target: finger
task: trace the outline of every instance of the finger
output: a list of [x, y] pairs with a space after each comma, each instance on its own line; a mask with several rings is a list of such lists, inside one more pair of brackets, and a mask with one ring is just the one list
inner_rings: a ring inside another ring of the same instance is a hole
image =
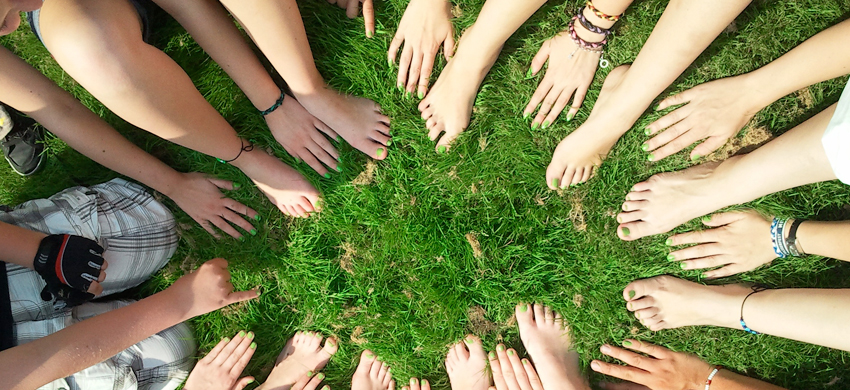
[[[337, 133], [323, 122], [317, 119], [314, 126], [322, 132], [327, 135], [327, 137], [334, 141], [341, 142], [341, 138], [338, 133]], [[326, 148], [324, 149], [330, 154], [334, 156], [339, 161], [339, 152], [334, 148], [332, 144], [328, 143], [331, 147], [330, 149]]]
[[709, 243], [701, 244], [682, 249], [671, 253], [668, 256], [668, 260], [673, 261], [677, 261], [690, 260], [712, 256], [714, 256], [722, 254], [722, 248], [719, 243], [711, 242]]
[[540, 46], [542, 47], [538, 51], [533, 58], [529, 68], [530, 74], [528, 75], [532, 76], [536, 75], [540, 70], [542, 70], [550, 55], [551, 49], [551, 45], [547, 42]]
[[671, 236], [668, 241], [670, 246], [676, 246], [694, 244], [699, 244], [717, 242], [718, 236], [715, 229], [710, 229], [706, 230], [700, 230], [678, 234]]
[[259, 213], [243, 204], [229, 198], [224, 198], [225, 202], [224, 203], [225, 207], [237, 213], [245, 216], [249, 218], [249, 219], [258, 220]]
[[566, 119], [568, 122], [572, 120], [583, 104], [589, 85], [585, 86], [581, 86], [577, 89], [576, 89], [572, 104], [567, 115]]
[[[336, 163], [339, 159], [339, 153], [325, 136], [318, 132], [314, 132], [310, 138], [315, 142], [315, 146], [312, 148], [307, 148], [312, 150], [316, 147], [321, 148], [321, 151], [327, 154], [331, 159], [333, 164], [329, 164], [329, 166], [334, 167]], [[331, 133], [327, 133], [330, 137], [332, 132], [334, 139], [336, 135], [329, 127], [328, 129]], [[327, 126], [320, 122], [323, 128]], [[320, 131], [324, 131], [318, 127], [317, 127]], [[315, 151], [313, 154], [316, 155]]]
[[418, 86], [418, 95], [421, 100], [427, 92], [429, 84], [431, 74], [433, 69], [436, 53], [435, 51], [430, 51], [424, 54], [423, 59], [422, 65], [420, 70]]
[[575, 91], [576, 90], [563, 90], [560, 94], [553, 107], [545, 119], [543, 123], [554, 123], [557, 118], [567, 105], [569, 102], [570, 98]]
[[620, 347], [605, 344], [599, 350], [604, 354], [621, 361], [632, 367], [647, 371], [652, 372], [651, 368], [653, 367], [655, 359], [649, 358], [621, 348]]
[[493, 379], [495, 386], [496, 390], [504, 390], [509, 389], [503, 375], [502, 372], [501, 364], [497, 356], [496, 352], [490, 352], [488, 355], [490, 363]]
[[92, 294], [96, 296], [100, 295], [103, 291], [103, 289], [102, 285], [98, 282], [92, 282], [87, 290], [87, 292]]
[[261, 295], [257, 289], [253, 289], [248, 291], [233, 292], [229, 294], [227, 301], [227, 305], [240, 302], [258, 298]]
[[445, 58], [448, 61], [453, 57], [456, 45], [455, 44], [453, 27], [451, 27], [447, 35], [443, 45], [443, 50]]
[[542, 383], [534, 367], [528, 359], [523, 359], [522, 362], [525, 371], [529, 381], [531, 385], [531, 390], [544, 390]]
[[[697, 132], [692, 131], [688, 131], [683, 134], [669, 143], [658, 149], [653, 152], [654, 158], [649, 161], [658, 161], [671, 155], [678, 153], [696, 142], [700, 141], [700, 137]], [[687, 122], [687, 120], [675, 126], [683, 125]]]
[[305, 163], [313, 169], [320, 175], [325, 176], [328, 172], [327, 168], [317, 159], [309, 149], [305, 149], [304, 152], [299, 154], [299, 155]]
[[249, 384], [254, 382], [255, 378], [251, 376], [246, 377], [242, 378], [234, 385], [233, 389], [235, 390], [239, 390], [243, 389]]
[[413, 57], [413, 50], [410, 45], [405, 44], [399, 62], [399, 69], [397, 79], [397, 85], [398, 89], [403, 90], [408, 82], [409, 73], [408, 73]]
[[532, 114], [546, 97], [549, 93], [552, 88], [552, 82], [548, 79], [544, 77], [544, 78], [539, 85], [523, 112], [523, 117], [526, 118]]
[[359, 9], [360, 1], [356, 0], [349, 0], [347, 4], [346, 5], [346, 14], [349, 19], [353, 19], [357, 17], [359, 13]]
[[241, 331], [231, 339], [224, 347], [220, 352], [212, 363], [215, 366], [222, 366], [230, 357], [237, 348], [243, 341], [245, 338], [245, 331]]
[[694, 94], [693, 89], [687, 90], [667, 98], [666, 98], [659, 103], [656, 109], [658, 111], [662, 110], [669, 107], [682, 104], [689, 102], [693, 98]]
[[699, 144], [691, 151], [690, 156], [691, 160], [695, 161], [702, 157], [710, 154], [725, 145], [729, 138], [730, 137], [719, 137], [713, 136], [706, 139], [706, 140]]
[[420, 78], [423, 63], [424, 53], [418, 48], [414, 48], [414, 54], [412, 59], [407, 82], [406, 91], [412, 93], [416, 92], [417, 84]]
[[216, 216], [209, 221], [217, 227], [222, 231], [232, 237], [238, 239], [243, 235], [240, 233], [227, 222], [224, 218], [220, 216]]
[[230, 341], [230, 338], [225, 337], [221, 339], [219, 343], [215, 345], [213, 349], [205, 356], [199, 361], [203, 362], [210, 362], [214, 361], [219, 354], [223, 349]]
[[212, 227], [213, 225], [209, 222], [211, 221], [198, 221], [196, 218], [195, 221], [199, 223], [204, 230], [206, 231], [216, 239], [220, 239], [220, 234], [219, 236]]
[[[238, 377], [241, 373], [244, 366], [236, 367], [247, 353], [249, 360], [252, 355], [257, 345], [253, 342], [254, 336], [254, 332], [248, 332], [227, 359], [222, 365], [224, 368], [229, 368], [234, 377]], [[251, 348], [252, 345], [255, 348]]]
[[[322, 148], [319, 145], [315, 144], [309, 146], [308, 149], [313, 156], [319, 160], [323, 164], [331, 169], [335, 171], [338, 165], [336, 160]], [[329, 175], [326, 174], [325, 177], [329, 179]]]
[[256, 233], [256, 230], [251, 223], [246, 220], [241, 216], [231, 210], [227, 209], [221, 215], [225, 220], [238, 226], [246, 232], [252, 232]]
[[624, 346], [630, 349], [649, 355], [658, 359], [666, 359], [671, 355], [671, 351], [669, 349], [646, 342], [641, 341], [633, 339], [628, 339], [624, 340]]
[[711, 268], [733, 264], [733, 260], [729, 257], [724, 255], [713, 255], [691, 260], [685, 260], [680, 262], [682, 270], [687, 270]]
[[591, 361], [591, 369], [602, 374], [629, 381], [639, 383], [644, 383], [651, 378], [650, 374], [645, 371], [632, 367], [615, 364], [606, 363], [598, 360]]
[[223, 180], [214, 178], [207, 178], [207, 180], [208, 180], [217, 187], [221, 189], [229, 190], [233, 190], [234, 188], [233, 182], [227, 180]]
[[561, 94], [566, 93], [563, 89], [553, 87], [546, 96], [541, 104], [533, 123], [537, 123], [541, 124], [541, 128], [548, 128], [551, 123], [546, 121], [546, 117], [558, 99]]
[[374, 36], [375, 30], [375, 20], [373, 2], [372, 0], [363, 0], [363, 13], [365, 24], [365, 32], [367, 37], [370, 38]]
[[708, 279], [714, 279], [726, 277], [730, 276], [735, 275], [742, 272], [748, 271], [749, 270], [737, 264], [731, 264], [715, 270], [708, 271], [703, 273], [703, 276]]
[[[647, 126], [648, 133], [647, 135], [655, 134], [664, 129], [666, 129], [680, 122], [689, 116], [693, 109], [689, 106], [684, 106], [669, 113]], [[674, 136], [668, 136], [667, 142], [679, 135], [678, 134]], [[659, 142], [658, 146], [662, 145], [661, 140]]]
[[398, 31], [392, 40], [390, 44], [389, 49], [387, 55], [389, 65], [390, 64], [394, 64], [397, 56], [398, 50], [401, 46], [404, 41], [404, 37], [402, 33]]
[[512, 348], [507, 351], [508, 358], [515, 376], [518, 385], [521, 390], [530, 390], [531, 386], [528, 379], [527, 375], [520, 359], [516, 351]]

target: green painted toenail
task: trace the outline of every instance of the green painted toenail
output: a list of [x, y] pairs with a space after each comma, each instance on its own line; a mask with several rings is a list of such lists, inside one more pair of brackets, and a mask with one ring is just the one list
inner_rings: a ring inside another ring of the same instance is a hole
[[551, 123], [551, 122], [547, 120], [545, 121], [544, 121], [542, 125], [542, 129], [545, 129], [549, 127]]
[[397, 87], [398, 91], [402, 92], [403, 90], [403, 85], [397, 85]]
[[234, 190], [238, 190], [237, 189], [241, 188], [241, 184], [239, 183], [233, 183], [232, 187], [233, 187]]
[[665, 242], [665, 245], [670, 246], [674, 245], [673, 244], [672, 238], [668, 238]]
[[522, 312], [526, 312], [528, 310], [528, 306], [527, 304], [523, 304], [520, 308], [521, 313]]
[[652, 133], [651, 129], [647, 128], [645, 128], [644, 133], [648, 136], [652, 134]]
[[553, 178], [552, 181], [552, 186], [556, 188], [558, 187], [558, 185], [559, 179], [555, 178]]
[[648, 161], [653, 161], [655, 157], [654, 154], [649, 154], [647, 158]]
[[687, 265], [687, 264], [683, 262], [682, 264], [681, 262], [681, 267], [682, 269], [686, 269]]
[[628, 293], [630, 299], [635, 297], [636, 293], [634, 290], [629, 291], [629, 295]]
[[533, 123], [532, 126], [532, 130], [536, 130], [539, 126], [539, 123]]
[[387, 146], [391, 146], [392, 144], [392, 139], [388, 139], [386, 144]]
[[419, 99], [423, 99], [425, 95], [424, 92], [420, 92], [422, 91], [418, 92], [418, 97]]
[[250, 234], [253, 236], [257, 234], [257, 230], [255, 229], [251, 229]]
[[624, 340], [623, 343], [624, 346], [629, 347], [633, 345], [631, 341], [627, 340]]
[[331, 173], [326, 172], [323, 176], [327, 179], [329, 179], [331, 177], [330, 174]]
[[621, 230], [623, 235], [626, 236], [627, 236], [631, 233], [630, 232], [629, 228], [625, 227], [624, 226]]
[[249, 348], [253, 350], [256, 349], [257, 345], [255, 342], [252, 342], [249, 347]]
[[701, 158], [702, 157], [698, 154], [696, 154], [692, 156], [692, 161], [695, 161]]
[[623, 204], [622, 208], [624, 211], [628, 211], [628, 206], [627, 204]]
[[641, 149], [644, 151], [648, 151], [649, 145], [648, 147], [648, 143], [645, 143], [641, 145]]
[[261, 219], [260, 215], [258, 214], [254, 216], [254, 219], [258, 221]]
[[503, 345], [498, 345], [497, 347], [497, 351], [503, 351], [505, 350], [505, 346]]
[[239, 337], [243, 337], [245, 336], [245, 332], [244, 331], [240, 331], [237, 335]]
[[342, 172], [342, 168], [339, 166], [338, 165], [335, 169], [337, 170], [335, 171]]
[[566, 116], [566, 121], [569, 122], [575, 117], [575, 114], [573, 113], [568, 113], [567, 118]]
[[440, 154], [442, 154], [446, 152], [446, 146], [442, 145], [440, 145], [439, 147], [438, 145], [437, 152]]
[[378, 148], [376, 153], [377, 157], [381, 157], [384, 153], [384, 149], [382, 148]]
[[702, 222], [706, 223], [711, 221], [711, 215], [707, 215], [702, 218]]
[[668, 254], [667, 259], [669, 261], [673, 261], [675, 260], [675, 256], [672, 254]]
[[489, 354], [489, 358], [492, 360], [496, 359], [496, 355], [495, 352], [490, 352]]

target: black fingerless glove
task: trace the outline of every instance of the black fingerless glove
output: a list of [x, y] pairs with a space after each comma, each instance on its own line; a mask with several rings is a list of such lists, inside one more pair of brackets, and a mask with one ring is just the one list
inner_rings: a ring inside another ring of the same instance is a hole
[[54, 299], [64, 301], [66, 307], [76, 306], [94, 298], [93, 294], [87, 292], [92, 282], [97, 281], [104, 263], [102, 255], [104, 249], [95, 242], [84, 237], [63, 234], [46, 236], [41, 242], [34, 260], [34, 269], [47, 283], [41, 294], [41, 298], [46, 301]]

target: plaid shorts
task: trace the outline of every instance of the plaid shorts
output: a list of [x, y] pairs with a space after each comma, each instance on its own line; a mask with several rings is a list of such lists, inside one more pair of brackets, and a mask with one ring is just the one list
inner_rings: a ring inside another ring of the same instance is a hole
[[[102, 296], [112, 294], [140, 284], [165, 265], [176, 249], [178, 241], [174, 219], [170, 212], [139, 185], [120, 179], [115, 179], [109, 182], [87, 188], [77, 187], [65, 190], [49, 198], [26, 202], [7, 212], [0, 212], [0, 221], [49, 234], [73, 234], [97, 241], [105, 250], [103, 255], [109, 266]], [[190, 329], [184, 324], [179, 324], [141, 342], [103, 362], [71, 376], [46, 385], [41, 389], [150, 389], [155, 390], [176, 389], [185, 379], [192, 367], [195, 345]], [[40, 293], [45, 284], [38, 274], [32, 270], [7, 263], [7, 270], [16, 341], [20, 345], [46, 336], [87, 318], [130, 304], [131, 300], [84, 304], [71, 309], [56, 309], [51, 302], [45, 302], [40, 299]]]

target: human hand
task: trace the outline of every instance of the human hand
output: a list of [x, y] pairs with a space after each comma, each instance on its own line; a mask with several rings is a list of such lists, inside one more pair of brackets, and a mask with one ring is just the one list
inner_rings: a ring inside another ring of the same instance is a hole
[[568, 112], [566, 121], [570, 121], [578, 111], [582, 104], [588, 89], [593, 80], [600, 58], [600, 54], [586, 51], [578, 47], [566, 31], [544, 42], [532, 61], [528, 76], [536, 75], [548, 62], [548, 66], [545, 74], [534, 94], [523, 112], [523, 118], [530, 116], [541, 105], [532, 123], [532, 129], [542, 124], [542, 128], [546, 128], [554, 122], [566, 106], [572, 96], [572, 104]]
[[265, 119], [273, 136], [290, 155], [305, 162], [318, 173], [329, 178], [329, 171], [325, 166], [338, 171], [339, 154], [325, 135], [333, 139], [338, 139], [339, 135], [321, 121], [313, 116], [297, 101], [293, 98], [288, 96], [284, 100], [280, 108], [266, 116]]
[[[608, 363], [597, 360], [591, 361], [591, 369], [597, 372], [641, 385], [653, 390], [695, 390], [703, 388], [705, 382], [713, 367], [696, 356], [691, 354], [675, 352], [663, 347], [630, 339], [623, 341], [624, 346], [632, 350], [643, 353], [650, 356], [641, 355], [621, 348], [608, 345], [603, 345], [600, 349], [603, 354], [610, 356], [627, 364], [626, 366]], [[616, 387], [605, 387], [611, 389], [638, 389], [639, 387]]]
[[388, 51], [388, 64], [394, 64], [399, 49], [403, 43], [404, 47], [399, 62], [399, 69], [397, 79], [397, 86], [399, 90], [405, 89], [407, 93], [413, 93], [418, 89], [418, 98], [423, 99], [428, 90], [429, 82], [438, 50], [442, 44], [446, 60], [453, 56], [455, 47], [454, 30], [451, 21], [452, 16], [449, 2], [445, 0], [411, 0], [406, 9]]
[[346, 14], [348, 18], [353, 19], [357, 17], [359, 13], [358, 10], [360, 3], [362, 3], [363, 14], [365, 22], [365, 32], [367, 37], [370, 38], [374, 36], [375, 30], [375, 22], [373, 0], [326, 0], [331, 4], [336, 4], [341, 8], [346, 9]]
[[542, 384], [531, 362], [527, 359], [520, 360], [515, 350], [511, 348], [506, 351], [504, 348], [497, 348], [497, 352], [489, 352], [489, 359], [493, 378], [494, 386], [490, 386], [489, 390], [543, 390]]
[[241, 374], [256, 350], [256, 345], [253, 341], [254, 333], [241, 331], [232, 339], [224, 338], [203, 358], [198, 362], [190, 373], [183, 389], [188, 390], [240, 390], [255, 380], [250, 376], [239, 379]]
[[201, 173], [192, 172], [190, 173], [180, 173], [181, 180], [170, 193], [164, 195], [172, 199], [177, 205], [208, 232], [216, 238], [220, 238], [219, 234], [211, 226], [215, 226], [234, 238], [240, 239], [243, 235], [228, 223], [232, 223], [247, 232], [255, 230], [251, 223], [242, 218], [240, 214], [252, 219], [259, 219], [258, 213], [252, 209], [234, 200], [227, 198], [221, 193], [220, 189], [231, 190], [238, 189], [239, 185], [228, 181], [211, 178]]
[[47, 283], [42, 292], [42, 299], [47, 300], [53, 298], [65, 300], [68, 304], [73, 305], [81, 303], [101, 294], [103, 290], [101, 283], [105, 280], [108, 263], [102, 256], [104, 250], [97, 242], [84, 237], [66, 234], [54, 234], [42, 238], [33, 261], [33, 268], [42, 278]]
[[257, 298], [260, 294], [256, 289], [238, 292], [233, 292], [233, 286], [230, 281], [231, 276], [227, 268], [228, 262], [220, 257], [206, 262], [193, 272], [182, 276], [164, 291], [174, 296], [174, 301], [178, 304], [186, 305], [186, 317], [190, 318], [217, 310], [231, 304]]
[[711, 279], [724, 277], [751, 270], [768, 263], [777, 257], [774, 251], [770, 233], [771, 222], [755, 211], [718, 213], [703, 219], [703, 223], [713, 229], [673, 235], [667, 242], [672, 246], [699, 244], [672, 252], [668, 256], [669, 261], [680, 261], [683, 269], [697, 269], [723, 267], [703, 273], [705, 277]]
[[656, 135], [645, 144], [642, 149], [652, 153], [652, 161], [657, 161], [676, 153], [696, 142], [704, 141], [695, 147], [690, 154], [692, 161], [705, 156], [723, 146], [729, 138], [737, 134], [753, 117], [762, 108], [753, 105], [755, 100], [747, 94], [748, 90], [742, 78], [740, 76], [721, 79], [702, 84], [663, 100], [655, 110], [662, 110], [671, 106], [685, 104], [647, 126], [646, 135]]

